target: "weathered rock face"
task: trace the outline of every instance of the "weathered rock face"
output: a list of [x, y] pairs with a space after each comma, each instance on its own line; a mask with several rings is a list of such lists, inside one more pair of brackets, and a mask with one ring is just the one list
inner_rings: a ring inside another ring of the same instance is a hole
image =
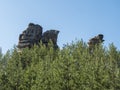
[[42, 38], [42, 43], [46, 45], [47, 47], [49, 42], [51, 40], [54, 46], [54, 48], [58, 48], [57, 41], [58, 36], [59, 32], [58, 30], [49, 30], [45, 32], [44, 31]]
[[98, 45], [103, 42], [104, 42], [103, 37], [104, 37], [103, 34], [98, 34], [98, 36], [94, 36], [96, 37], [90, 39], [88, 43], [90, 50], [91, 50], [96, 46], [94, 45]]
[[37, 43], [41, 40], [42, 36], [42, 27], [41, 26], [37, 24], [29, 23], [28, 28], [21, 33], [23, 34], [20, 34], [19, 38], [19, 42], [17, 47], [21, 49], [21, 48], [30, 47], [34, 45], [35, 44], [39, 44]]
[[57, 41], [58, 36], [59, 32], [58, 30], [49, 30], [45, 32], [42, 34], [42, 27], [40, 25], [31, 23], [27, 26], [29, 27], [21, 33], [23, 34], [20, 34], [19, 38], [19, 42], [17, 47], [20, 49], [27, 47], [31, 48], [34, 44], [37, 44], [38, 45], [41, 40], [42, 42], [42, 43], [46, 45], [47, 47], [50, 40], [54, 43], [53, 44], [55, 49], [58, 48]]

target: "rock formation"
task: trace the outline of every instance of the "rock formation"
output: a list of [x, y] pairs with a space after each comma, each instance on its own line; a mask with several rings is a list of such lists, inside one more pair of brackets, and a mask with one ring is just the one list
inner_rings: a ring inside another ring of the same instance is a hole
[[98, 36], [96, 36], [90, 39], [88, 43], [89, 47], [90, 50], [94, 49], [95, 45], [99, 45], [100, 43], [104, 42], [103, 37], [104, 37], [103, 34], [98, 34]]
[[29, 48], [33, 46], [34, 44], [38, 44], [38, 43], [40, 40], [42, 36], [42, 27], [41, 26], [37, 24], [29, 23], [28, 28], [22, 32], [23, 33], [19, 35], [19, 42], [17, 47], [20, 49], [22, 48], [29, 47]]
[[45, 32], [44, 31], [42, 38], [42, 43], [46, 45], [47, 47], [49, 42], [51, 40], [53, 44], [55, 49], [58, 48], [57, 41], [57, 39], [59, 32], [58, 30], [49, 30]]
[[42, 42], [42, 43], [46, 45], [47, 46], [48, 46], [48, 42], [51, 40], [53, 42], [54, 48], [58, 48], [57, 41], [57, 39], [59, 31], [57, 30], [49, 30], [45, 32], [42, 34], [42, 30], [43, 31], [41, 26], [37, 24], [31, 23], [29, 23], [28, 28], [22, 32], [23, 33], [19, 35], [19, 39], [18, 46], [16, 46], [20, 49], [27, 47], [31, 48], [34, 44], [37, 44], [38, 45], [41, 40]]

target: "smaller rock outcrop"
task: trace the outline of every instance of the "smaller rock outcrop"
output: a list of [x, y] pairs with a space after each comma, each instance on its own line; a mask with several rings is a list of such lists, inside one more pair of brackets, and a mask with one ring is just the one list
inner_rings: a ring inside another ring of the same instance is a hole
[[90, 39], [88, 43], [89, 47], [90, 50], [94, 50], [92, 49], [96, 46], [94, 45], [99, 45], [101, 43], [105, 41], [103, 39], [104, 35], [102, 34], [98, 34], [98, 35]]

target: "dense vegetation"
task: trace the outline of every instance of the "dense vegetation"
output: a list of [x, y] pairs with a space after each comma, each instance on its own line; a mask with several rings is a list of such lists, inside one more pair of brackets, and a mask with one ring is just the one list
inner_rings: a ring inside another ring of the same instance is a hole
[[[64, 47], [63, 49], [59, 50], [55, 50], [52, 48], [47, 48], [44, 46], [35, 46], [31, 49], [25, 49], [20, 53], [21, 52], [18, 53], [16, 48], [13, 49], [15, 50], [9, 51], [4, 55], [0, 54], [0, 90], [120, 90], [120, 51], [112, 44], [110, 44], [108, 48], [106, 48], [101, 45], [98, 47], [96, 47], [92, 53], [90, 53], [87, 44], [82, 41], [77, 41], [65, 46]], [[52, 45], [51, 43], [50, 46]]]

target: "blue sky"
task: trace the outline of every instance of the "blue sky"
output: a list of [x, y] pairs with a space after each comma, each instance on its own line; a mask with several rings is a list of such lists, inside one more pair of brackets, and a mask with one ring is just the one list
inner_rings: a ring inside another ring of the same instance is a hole
[[64, 44], [69, 43], [75, 40], [75, 39], [79, 40], [83, 39], [86, 43], [92, 37], [100, 33], [104, 34], [104, 38], [105, 40], [104, 45], [107, 46], [111, 43], [113, 42], [115, 46], [119, 49], [120, 49], [120, 37], [119, 39], [120, 33], [120, 0], [10, 0], [12, 1], [5, 0], [1, 0], [0, 3], [0, 47], [2, 47], [2, 52], [5, 53], [8, 49], [12, 49], [14, 45], [18, 45], [18, 38], [20, 33], [27, 28], [27, 25], [31, 22], [38, 24], [42, 26], [44, 31], [51, 29], [55, 29], [60, 31], [58, 39], [58, 44], [61, 48]]

